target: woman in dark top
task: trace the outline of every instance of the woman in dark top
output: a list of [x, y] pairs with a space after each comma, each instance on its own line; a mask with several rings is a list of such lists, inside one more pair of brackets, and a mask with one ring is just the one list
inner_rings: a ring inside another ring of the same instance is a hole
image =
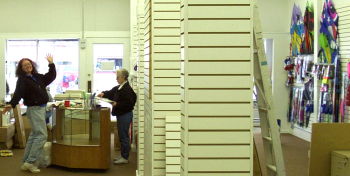
[[39, 158], [43, 151], [43, 147], [47, 139], [47, 132], [45, 120], [46, 108], [46, 104], [49, 98], [45, 87], [55, 80], [56, 76], [56, 71], [52, 55], [48, 54], [46, 58], [49, 63], [49, 69], [48, 73], [44, 74], [38, 74], [35, 63], [31, 60], [27, 58], [21, 59], [17, 67], [16, 71], [16, 75], [18, 78], [14, 94], [9, 104], [4, 107], [3, 113], [4, 113], [15, 107], [22, 98], [25, 106], [27, 106], [27, 111], [26, 113], [30, 122], [32, 129], [27, 141], [23, 160], [23, 164], [21, 167], [22, 170], [28, 170], [33, 173], [37, 173], [41, 171], [36, 165]]
[[121, 143], [121, 157], [116, 158], [114, 161], [115, 164], [119, 164], [128, 163], [128, 159], [130, 150], [129, 128], [132, 121], [133, 115], [132, 111], [136, 102], [136, 95], [131, 87], [128, 82], [128, 78], [129, 74], [126, 69], [121, 69], [116, 72], [117, 82], [120, 84], [108, 91], [104, 91], [97, 96], [100, 97], [107, 98], [113, 101], [112, 105], [113, 107], [112, 111], [112, 115], [117, 116], [117, 125], [120, 143]]

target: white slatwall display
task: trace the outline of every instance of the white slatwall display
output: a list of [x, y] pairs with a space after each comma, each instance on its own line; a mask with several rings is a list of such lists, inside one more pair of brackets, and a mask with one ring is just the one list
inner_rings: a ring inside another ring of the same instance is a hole
[[252, 151], [253, 146], [252, 117], [253, 112], [252, 95], [252, 87], [253, 83], [252, 76], [253, 71], [252, 62], [252, 46], [253, 42], [252, 27], [252, 10], [251, 1], [247, 0], [181, 0], [181, 96], [181, 168], [181, 175], [192, 176], [215, 176], [222, 175], [245, 176], [252, 175], [253, 160]]
[[166, 116], [166, 130], [165, 128], [166, 134], [166, 151], [165, 155], [166, 159], [166, 176], [180, 176], [181, 166], [181, 120], [180, 116]]
[[150, 46], [151, 40], [151, 28], [150, 30], [151, 22], [151, 14], [152, 16], [151, 9], [151, 0], [145, 0], [144, 5], [144, 101], [144, 111], [145, 115], [144, 130], [145, 135], [144, 136], [144, 150], [148, 152], [144, 152], [144, 175], [152, 175], [146, 173], [152, 173], [153, 164], [152, 160], [153, 160], [152, 142], [153, 130], [152, 115], [153, 117], [152, 110], [152, 103], [149, 97], [150, 79], [149, 81], [150, 69], [150, 64], [151, 50]]
[[137, 45], [137, 63], [138, 69], [137, 73], [138, 91], [138, 115], [139, 113], [138, 120], [138, 136], [137, 140], [138, 144], [138, 156], [137, 154], [138, 163], [137, 167], [138, 169], [138, 174], [139, 176], [143, 176], [144, 174], [144, 113], [144, 60], [144, 22], [143, 5], [139, 4], [141, 7], [138, 8], [137, 23], [138, 29], [137, 27], [137, 32], [138, 38]]
[[[137, 95], [139, 94], [139, 91], [137, 79], [137, 74], [133, 69], [134, 65], [136, 64], [138, 51], [138, 35], [137, 37], [138, 32], [137, 25], [134, 25], [132, 28], [131, 39], [131, 65], [129, 72], [130, 72], [130, 79], [129, 77], [130, 84]], [[134, 136], [133, 135], [132, 142], [132, 149], [136, 149], [134, 148], [137, 147], [135, 141], [135, 134], [138, 134], [138, 130], [139, 108], [139, 101], [137, 101], [134, 108], [133, 113], [133, 123], [132, 132]]]
[[150, 28], [151, 24], [151, 13], [151, 0], [145, 0], [144, 5], [144, 101], [144, 113], [145, 117], [144, 121], [144, 133], [147, 135], [144, 135], [144, 151], [148, 151], [144, 153], [144, 175], [151, 175], [145, 173], [150, 173], [152, 172], [153, 164], [152, 159], [153, 161], [153, 152], [151, 152], [153, 146], [152, 143], [153, 128], [152, 117], [152, 103], [150, 99], [149, 98], [149, 89], [150, 85], [149, 81], [150, 69], [150, 62], [151, 50], [150, 46], [151, 40], [151, 32]]
[[347, 64], [350, 60], [350, 3], [349, 1], [348, 5], [343, 4], [342, 6], [337, 7], [337, 11], [339, 16], [339, 32], [340, 50], [342, 67], [342, 72], [347, 72]]
[[[139, 104], [138, 100], [137, 100], [134, 107], [133, 114], [132, 131], [133, 137], [132, 135], [132, 140], [131, 147], [134, 152], [137, 148], [136, 143], [135, 135], [138, 134], [138, 129], [139, 121], [138, 123], [139, 115]], [[130, 82], [132, 88], [136, 94], [137, 96], [139, 93], [138, 85], [137, 81], [137, 77], [136, 75], [132, 75], [132, 78]]]
[[144, 50], [145, 54], [144, 58], [145, 88], [145, 151], [146, 151], [144, 160], [145, 166], [144, 175], [161, 176], [166, 175], [166, 117], [180, 117], [180, 0], [145, 0], [145, 35]]
[[[342, 72], [347, 72], [347, 63], [350, 62], [350, 2], [346, 3], [348, 4], [343, 4], [336, 8], [339, 16], [339, 35], [340, 47], [341, 63], [342, 69], [341, 67]], [[350, 122], [350, 106], [345, 106], [345, 112], [344, 121], [346, 122]], [[349, 93], [347, 91], [345, 88], [344, 93], [345, 95]], [[343, 87], [346, 85], [342, 85]]]

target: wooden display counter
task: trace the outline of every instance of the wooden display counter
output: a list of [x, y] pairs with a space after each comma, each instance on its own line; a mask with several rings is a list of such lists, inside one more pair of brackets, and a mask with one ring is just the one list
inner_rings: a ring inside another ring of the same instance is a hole
[[111, 150], [110, 125], [110, 108], [101, 108], [94, 110], [86, 110], [59, 108], [55, 108], [56, 114], [55, 121], [55, 125], [53, 129], [52, 158], [52, 164], [72, 168], [106, 169], [110, 168], [111, 161], [110, 154]]

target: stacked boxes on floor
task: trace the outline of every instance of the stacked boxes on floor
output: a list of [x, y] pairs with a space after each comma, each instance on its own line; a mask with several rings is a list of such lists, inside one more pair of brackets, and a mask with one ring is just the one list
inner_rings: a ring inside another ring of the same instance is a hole
[[346, 176], [350, 175], [350, 151], [334, 151], [332, 152], [331, 161], [331, 176]]
[[10, 118], [9, 114], [4, 114], [0, 113], [0, 149], [9, 149], [13, 146], [14, 140], [13, 142], [13, 138], [15, 131], [15, 126], [9, 122], [9, 118]]

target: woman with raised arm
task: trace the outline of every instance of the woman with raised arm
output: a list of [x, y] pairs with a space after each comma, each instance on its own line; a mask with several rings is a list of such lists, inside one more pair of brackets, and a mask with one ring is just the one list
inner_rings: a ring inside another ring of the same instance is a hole
[[33, 61], [27, 58], [24, 58], [19, 61], [16, 71], [16, 75], [18, 78], [14, 94], [9, 104], [4, 107], [3, 113], [4, 113], [15, 107], [19, 102], [22, 98], [24, 103], [27, 107], [26, 113], [31, 125], [32, 129], [27, 141], [22, 165], [20, 170], [27, 170], [33, 173], [39, 173], [40, 171], [37, 166], [37, 162], [39, 158], [43, 151], [43, 147], [47, 139], [47, 129], [45, 120], [46, 110], [46, 104], [49, 99], [46, 89], [47, 86], [55, 80], [56, 76], [56, 71], [55, 66], [53, 62], [53, 57], [50, 53], [46, 57], [48, 63], [49, 71], [45, 74], [40, 74], [37, 72], [36, 65]]

